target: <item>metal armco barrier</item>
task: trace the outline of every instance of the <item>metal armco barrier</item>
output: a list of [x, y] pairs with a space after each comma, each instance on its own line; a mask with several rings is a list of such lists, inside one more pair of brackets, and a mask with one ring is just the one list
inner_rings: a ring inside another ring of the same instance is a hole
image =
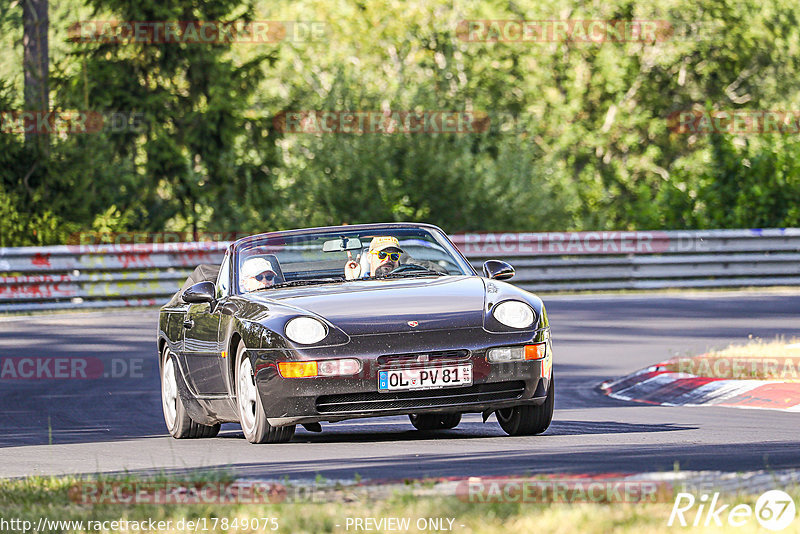
[[71, 308], [81, 308], [161, 305], [179, 288], [196, 265], [203, 263], [219, 263], [227, 243], [192, 243], [140, 244], [4, 248], [0, 250], [0, 312]]
[[[478, 270], [486, 259], [505, 259], [517, 269], [512, 282], [528, 290], [543, 292], [550, 291], [683, 288], [709, 288], [800, 285], [800, 228], [781, 229], [626, 232], [556, 232], [544, 233], [462, 234], [453, 236], [454, 242]], [[177, 290], [194, 267], [201, 263], [219, 263], [228, 243], [222, 242], [0, 248], [0, 312], [72, 308], [161, 305]]]

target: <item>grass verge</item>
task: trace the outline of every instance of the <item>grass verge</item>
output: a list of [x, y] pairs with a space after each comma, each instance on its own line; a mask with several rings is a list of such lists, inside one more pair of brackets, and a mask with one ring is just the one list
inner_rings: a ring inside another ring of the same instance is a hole
[[[706, 528], [704, 512], [697, 527], [691, 526], [698, 510], [697, 505], [685, 513], [689, 527], [667, 526], [674, 503], [671, 499], [654, 503], [527, 503], [509, 502], [488, 504], [467, 502], [454, 496], [430, 496], [425, 498], [401, 490], [384, 499], [347, 502], [313, 502], [248, 504], [82, 504], [75, 499], [74, 487], [87, 479], [65, 478], [32, 478], [0, 481], [0, 516], [5, 520], [27, 521], [35, 528], [43, 517], [49, 521], [47, 532], [97, 532], [101, 526], [108, 532], [276, 532], [309, 533], [369, 531], [374, 532], [425, 532], [488, 533], [529, 532], [567, 533], [629, 533], [692, 532], [730, 531], [726, 513], [721, 514], [722, 527]], [[737, 494], [720, 496], [720, 503], [729, 504], [728, 511], [738, 504], [755, 507], [759, 495]], [[355, 519], [397, 519], [400, 523], [371, 523], [371, 528], [356, 529]], [[760, 528], [757, 520], [752, 516], [735, 532], [755, 532]], [[784, 488], [796, 502], [800, 504], [800, 487]], [[52, 521], [83, 521], [83, 525], [55, 525]], [[798, 532], [799, 520], [795, 520], [784, 532]], [[136, 480], [121, 478], [104, 482], [129, 483]], [[402, 520], [407, 520], [408, 529], [397, 529]], [[111, 521], [124, 521], [128, 523], [113, 525]]]

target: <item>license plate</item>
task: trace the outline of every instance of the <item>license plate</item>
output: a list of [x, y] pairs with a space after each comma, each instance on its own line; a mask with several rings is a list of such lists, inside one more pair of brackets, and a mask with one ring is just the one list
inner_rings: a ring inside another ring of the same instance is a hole
[[458, 365], [413, 369], [384, 370], [379, 372], [379, 389], [384, 391], [422, 389], [433, 389], [454, 386], [472, 385], [472, 364], [462, 364]]

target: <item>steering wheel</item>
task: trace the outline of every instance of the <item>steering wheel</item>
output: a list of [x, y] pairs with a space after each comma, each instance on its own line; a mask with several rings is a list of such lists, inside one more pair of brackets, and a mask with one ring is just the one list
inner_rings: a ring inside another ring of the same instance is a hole
[[393, 270], [387, 274], [393, 274], [411, 271], [417, 270], [428, 271], [429, 269], [420, 265], [408, 263], [409, 264], [404, 264], [397, 267]]

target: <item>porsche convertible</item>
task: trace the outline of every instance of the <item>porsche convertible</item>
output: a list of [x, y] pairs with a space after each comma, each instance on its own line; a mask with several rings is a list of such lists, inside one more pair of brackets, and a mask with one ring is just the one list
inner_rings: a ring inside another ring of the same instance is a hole
[[485, 423], [492, 413], [508, 435], [531, 435], [545, 432], [552, 420], [555, 394], [550, 329], [544, 305], [538, 297], [504, 281], [515, 275], [512, 266], [500, 260], [486, 260], [479, 275], [440, 228], [427, 224], [393, 223], [353, 225], [274, 232], [241, 238], [229, 245], [219, 265], [199, 265], [183, 286], [160, 311], [157, 339], [161, 379], [162, 408], [167, 428], [174, 438], [214, 437], [224, 422], [240, 423], [245, 438], [254, 444], [291, 441], [298, 423], [310, 431], [322, 431], [322, 425], [355, 418], [407, 415], [416, 430], [435, 431], [457, 427], [464, 413], [481, 413]]

